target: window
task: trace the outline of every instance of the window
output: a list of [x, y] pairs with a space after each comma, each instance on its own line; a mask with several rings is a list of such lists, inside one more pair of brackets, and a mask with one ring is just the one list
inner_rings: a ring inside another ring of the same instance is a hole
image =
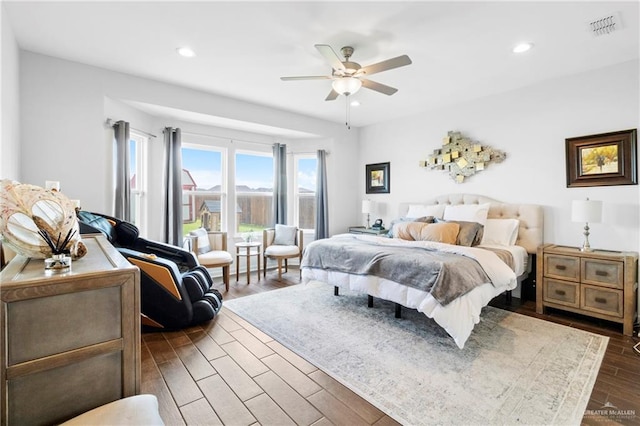
[[130, 187], [130, 220], [139, 228], [142, 235], [146, 235], [146, 221], [142, 220], [145, 216], [146, 212], [146, 149], [148, 141], [147, 137], [131, 130], [129, 144], [129, 165]]
[[214, 231], [226, 230], [226, 193], [224, 164], [223, 159], [227, 154], [223, 150], [197, 145], [183, 144], [182, 153], [183, 221], [183, 234], [200, 227]]
[[272, 153], [245, 152], [236, 152], [236, 174], [235, 178], [236, 190], [236, 232], [243, 233], [255, 233], [273, 225], [273, 187], [274, 167]]
[[295, 163], [295, 201], [294, 210], [295, 220], [299, 228], [306, 230], [314, 230], [316, 221], [316, 186], [317, 158], [314, 156], [297, 156]]

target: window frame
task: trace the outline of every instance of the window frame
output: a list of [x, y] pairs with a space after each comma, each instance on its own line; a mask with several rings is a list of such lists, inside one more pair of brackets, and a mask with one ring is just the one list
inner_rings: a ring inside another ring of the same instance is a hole
[[[315, 210], [314, 213], [314, 228], [302, 228], [300, 218], [300, 201], [301, 195], [299, 191], [299, 160], [312, 159], [316, 161], [316, 171], [317, 169], [317, 155], [308, 153], [304, 154], [297, 154], [293, 153], [293, 164], [294, 168], [293, 179], [293, 213], [294, 223], [305, 232], [315, 232], [315, 223], [318, 223], [315, 219]], [[316, 203], [315, 198], [317, 194], [317, 189], [316, 187], [312, 195], [305, 194], [304, 197], [314, 197], [314, 204]]]
[[[273, 152], [247, 149], [243, 148], [244, 149], [236, 149], [233, 154], [234, 168], [234, 174], [233, 178], [234, 188], [234, 214], [235, 212], [235, 206], [239, 204], [238, 199], [239, 195], [252, 196], [271, 197], [272, 203], [274, 195], [273, 187], [274, 183], [273, 178], [271, 181], [271, 192], [242, 192], [237, 190], [239, 184], [237, 180], [238, 168], [237, 163], [237, 155], [244, 155], [270, 158], [273, 165], [271, 170], [275, 169]], [[240, 232], [240, 221], [236, 220], [235, 226], [233, 230], [233, 237], [245, 239], [250, 235], [254, 239], [262, 239], [262, 230], [250, 232]], [[264, 224], [265, 228], [273, 226], [271, 223]]]
[[133, 222], [139, 230], [141, 235], [146, 236], [148, 231], [147, 226], [148, 202], [148, 151], [149, 137], [141, 132], [130, 130], [129, 145], [128, 149], [131, 149], [131, 144], [134, 143], [135, 159], [136, 159], [134, 167], [136, 180], [136, 188], [130, 187], [130, 196], [131, 204], [137, 203], [137, 209], [132, 209], [133, 205], [129, 206], [131, 217]]
[[[228, 150], [225, 146], [211, 145], [207, 145], [199, 143], [194, 143], [182, 142], [181, 149], [187, 148], [185, 149], [218, 152], [220, 155], [220, 193], [212, 191], [204, 190], [193, 191], [183, 190], [183, 196], [200, 195], [206, 196], [209, 195], [219, 195], [220, 197], [221, 208], [220, 215], [220, 231], [226, 232], [229, 227], [228, 208], [228, 168], [227, 166]], [[190, 170], [184, 166], [184, 161], [181, 165], [181, 170], [183, 169]], [[196, 217], [196, 223], [200, 219]], [[182, 225], [184, 228], [184, 220]]]

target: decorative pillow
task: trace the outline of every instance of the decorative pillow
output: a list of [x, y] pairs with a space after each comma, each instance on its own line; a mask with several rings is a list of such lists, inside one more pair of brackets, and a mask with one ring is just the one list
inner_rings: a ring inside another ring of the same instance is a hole
[[457, 223], [460, 227], [456, 242], [456, 245], [465, 246], [475, 246], [480, 244], [482, 240], [484, 226], [481, 224], [476, 222], [460, 221], [451, 221], [437, 220], [436, 223]]
[[396, 224], [406, 222], [413, 222], [432, 223], [436, 222], [434, 216], [424, 216], [426, 217], [415, 218], [407, 217], [403, 217], [397, 218], [392, 220], [387, 235], [389, 237], [393, 237], [393, 229]]
[[208, 231], [203, 228], [199, 228], [195, 230], [190, 232], [189, 235], [197, 237], [197, 246], [198, 250], [196, 254], [202, 254], [211, 251], [211, 248], [208, 236]]
[[461, 221], [476, 222], [484, 225], [487, 219], [489, 207], [489, 202], [484, 204], [473, 204], [447, 205], [444, 211], [443, 219], [448, 221], [452, 220]]
[[429, 216], [433, 216], [437, 218], [442, 218], [445, 207], [445, 205], [428, 205], [414, 204], [410, 204], [406, 217], [412, 218], [416, 218]]
[[293, 226], [288, 226], [279, 224], [275, 224], [275, 237], [273, 243], [275, 245], [287, 245], [291, 246], [296, 244], [296, 237], [297, 227]]
[[412, 241], [431, 241], [451, 244], [455, 244], [458, 232], [459, 232], [459, 225], [455, 223], [431, 223], [409, 222], [405, 222], [397, 225], [394, 229], [394, 236], [397, 238]]
[[519, 221], [516, 219], [487, 219], [482, 240], [482, 244], [488, 244], [510, 246], [515, 245], [517, 238], [519, 226]]

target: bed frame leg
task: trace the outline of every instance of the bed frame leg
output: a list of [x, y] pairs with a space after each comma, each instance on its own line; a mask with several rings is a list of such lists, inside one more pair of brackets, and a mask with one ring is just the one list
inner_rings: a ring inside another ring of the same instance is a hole
[[373, 296], [369, 295], [368, 296], [368, 307], [371, 308], [373, 307]]
[[510, 290], [506, 292], [506, 301], [509, 305], [510, 304], [512, 303], [512, 291]]
[[398, 304], [400, 303], [395, 303], [395, 318], [402, 318], [401, 315], [402, 309], [402, 305]]
[[339, 296], [339, 288], [338, 286], [334, 286], [334, 296]]

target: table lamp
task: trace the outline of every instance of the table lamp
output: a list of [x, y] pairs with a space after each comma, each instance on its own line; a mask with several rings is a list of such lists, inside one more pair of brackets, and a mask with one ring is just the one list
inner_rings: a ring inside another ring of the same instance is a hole
[[363, 214], [367, 214], [367, 224], [366, 228], [369, 229], [370, 227], [370, 214], [372, 211], [373, 203], [372, 201], [367, 199], [362, 201], [362, 210], [361, 210]]
[[572, 222], [581, 222], [585, 223], [584, 232], [584, 241], [580, 251], [589, 252], [592, 250], [589, 244], [589, 223], [600, 223], [602, 218], [602, 201], [589, 200], [588, 198], [585, 200], [574, 200], [572, 203]]

